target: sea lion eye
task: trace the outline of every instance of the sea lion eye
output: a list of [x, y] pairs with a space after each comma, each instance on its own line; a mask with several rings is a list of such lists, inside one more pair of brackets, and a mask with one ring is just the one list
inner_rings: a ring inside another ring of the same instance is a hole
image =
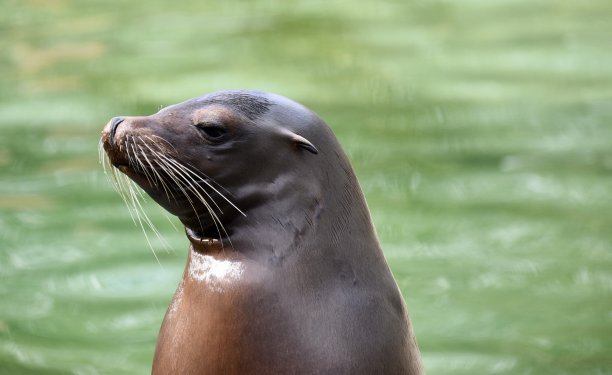
[[218, 141], [222, 139], [227, 132], [225, 128], [218, 124], [202, 123], [195, 126], [202, 132], [204, 136], [210, 140], [214, 141]]

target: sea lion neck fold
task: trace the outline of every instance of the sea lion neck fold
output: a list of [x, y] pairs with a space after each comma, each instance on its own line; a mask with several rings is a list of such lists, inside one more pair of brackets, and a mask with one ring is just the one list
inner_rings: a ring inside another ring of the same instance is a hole
[[102, 143], [111, 164], [137, 184], [159, 204], [183, 223], [190, 246], [184, 274], [160, 330], [152, 372], [156, 374], [186, 373], [201, 374], [335, 373], [342, 374], [422, 374], [420, 355], [402, 297], [382, 253], [363, 194], [349, 161], [331, 130], [316, 114], [298, 103], [278, 95], [252, 91], [224, 91], [207, 95], [167, 107], [150, 116], [123, 116], [112, 119], [102, 132]]

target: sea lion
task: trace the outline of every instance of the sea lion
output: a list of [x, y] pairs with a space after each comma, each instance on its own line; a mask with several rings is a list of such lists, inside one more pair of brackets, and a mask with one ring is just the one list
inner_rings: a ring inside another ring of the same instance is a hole
[[381, 250], [364, 197], [349, 161], [329, 127], [314, 112], [280, 95], [251, 91], [222, 91], [167, 107], [150, 116], [113, 118], [102, 131], [103, 147], [113, 165], [135, 182], [159, 204], [183, 223], [190, 245], [185, 271], [160, 329], [152, 370], [152, 374], [422, 374], [419, 352], [404, 302]]

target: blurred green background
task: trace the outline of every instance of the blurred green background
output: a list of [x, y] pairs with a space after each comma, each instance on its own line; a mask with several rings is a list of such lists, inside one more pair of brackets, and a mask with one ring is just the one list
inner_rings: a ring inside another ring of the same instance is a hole
[[164, 251], [156, 241], [159, 265], [96, 160], [99, 131], [112, 116], [151, 114], [164, 106], [219, 89], [250, 88], [275, 92], [295, 99], [318, 112], [335, 131], [353, 163], [369, 203], [385, 252], [408, 304], [428, 374], [612, 374], [612, 4], [609, 0], [571, 1], [238, 1], [0, 0], [0, 352], [0, 374], [148, 374], [158, 329], [186, 259], [187, 242], [150, 200], [146, 209], [174, 250]]

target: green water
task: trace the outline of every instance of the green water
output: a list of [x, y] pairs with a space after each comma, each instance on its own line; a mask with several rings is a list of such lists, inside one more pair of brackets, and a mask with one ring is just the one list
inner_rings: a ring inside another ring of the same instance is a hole
[[143, 374], [149, 372], [158, 329], [185, 262], [187, 242], [152, 202], [146, 208], [173, 249], [167, 252], [153, 239], [159, 264], [97, 163], [97, 144], [100, 130], [112, 115], [153, 113], [163, 106], [218, 89], [252, 88], [284, 94], [313, 108], [331, 125], [351, 158], [366, 195], [388, 259], [408, 303], [428, 374], [612, 374], [612, 3], [606, 0], [577, 1], [241, 1], [173, 2], [165, 1], [5, 0], [0, 2], [0, 347], [0, 374]]

